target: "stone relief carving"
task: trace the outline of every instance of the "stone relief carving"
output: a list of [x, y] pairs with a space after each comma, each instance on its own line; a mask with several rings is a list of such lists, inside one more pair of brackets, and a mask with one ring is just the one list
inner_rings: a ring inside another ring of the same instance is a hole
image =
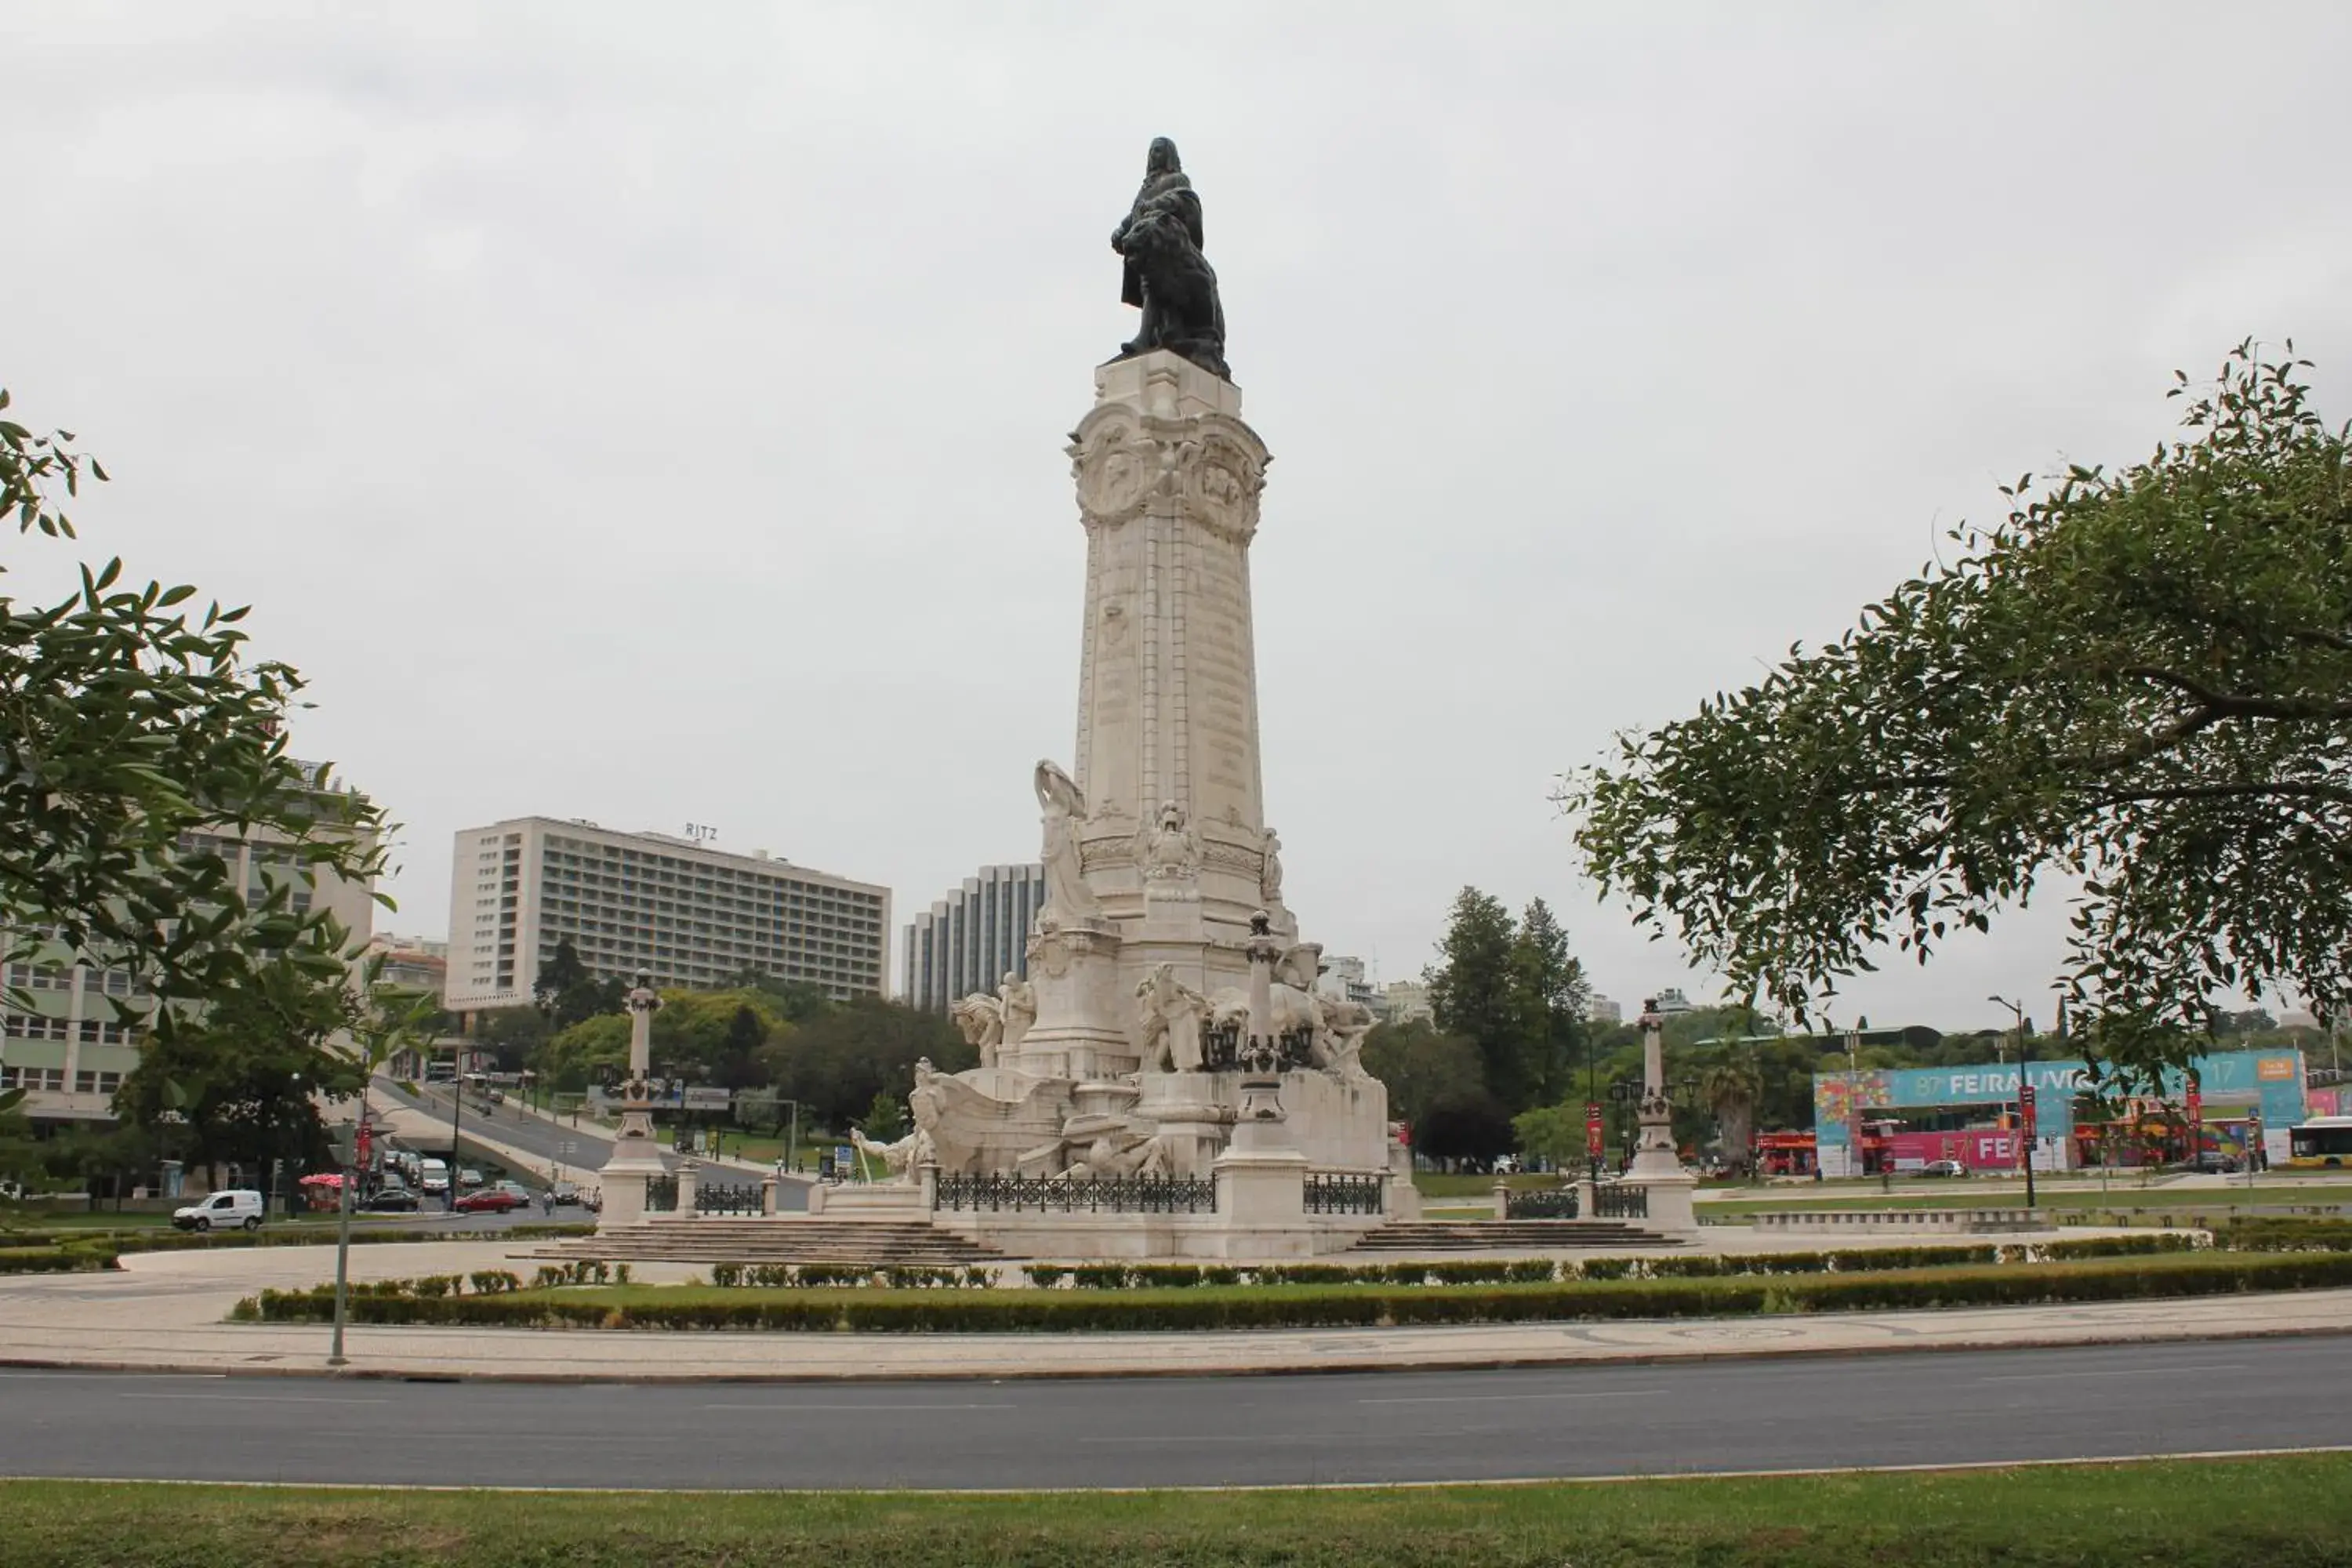
[[1034, 987], [1013, 972], [1006, 972], [998, 992], [1003, 1050], [1017, 1050], [1036, 1019], [1037, 1006]]
[[1174, 963], [1164, 962], [1155, 965], [1138, 984], [1140, 1053], [1145, 1068], [1186, 1072], [1201, 1071], [1204, 1061], [1201, 1035], [1202, 1025], [1209, 1007], [1209, 999], [1176, 975]]
[[1280, 858], [1281, 841], [1276, 830], [1269, 826], [1264, 832], [1261, 847], [1262, 862], [1260, 876], [1261, 899], [1268, 907], [1278, 905], [1282, 900], [1284, 870]]
[[1162, 804], [1155, 825], [1138, 832], [1137, 852], [1146, 878], [1154, 880], [1188, 879], [1197, 875], [1202, 860], [1202, 846], [1198, 837], [1188, 825], [1182, 809], [1173, 801]]
[[1315, 1065], [1344, 1079], [1359, 1079], [1370, 1076], [1360, 1063], [1360, 1050], [1365, 1037], [1377, 1021], [1370, 1008], [1360, 1003], [1310, 993], [1317, 1015], [1309, 1055]]
[[1086, 880], [1076, 826], [1086, 818], [1086, 798], [1066, 773], [1048, 759], [1037, 763], [1033, 782], [1042, 813], [1041, 856], [1045, 875], [1045, 900], [1037, 921], [1042, 931], [1067, 922], [1098, 920], [1102, 912], [1098, 899]]

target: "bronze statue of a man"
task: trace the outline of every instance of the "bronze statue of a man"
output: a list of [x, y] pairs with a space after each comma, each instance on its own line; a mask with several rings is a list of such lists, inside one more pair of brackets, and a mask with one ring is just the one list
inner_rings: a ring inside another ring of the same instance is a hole
[[1112, 249], [1124, 258], [1121, 300], [1143, 312], [1136, 338], [1121, 345], [1120, 358], [1166, 348], [1223, 377], [1231, 376], [1223, 357], [1224, 327], [1214, 273], [1204, 258], [1202, 207], [1171, 140], [1161, 136], [1151, 142], [1145, 176], [1128, 214], [1111, 236]]

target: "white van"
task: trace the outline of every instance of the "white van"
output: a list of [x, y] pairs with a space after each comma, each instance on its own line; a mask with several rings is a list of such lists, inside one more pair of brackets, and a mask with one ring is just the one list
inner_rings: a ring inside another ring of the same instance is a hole
[[176, 1229], [205, 1232], [218, 1228], [241, 1228], [248, 1231], [258, 1230], [263, 1217], [262, 1194], [255, 1189], [233, 1189], [216, 1193], [199, 1203], [174, 1210], [171, 1221]]
[[446, 1161], [436, 1158], [427, 1158], [421, 1161], [418, 1185], [425, 1193], [446, 1193], [448, 1189], [448, 1168]]

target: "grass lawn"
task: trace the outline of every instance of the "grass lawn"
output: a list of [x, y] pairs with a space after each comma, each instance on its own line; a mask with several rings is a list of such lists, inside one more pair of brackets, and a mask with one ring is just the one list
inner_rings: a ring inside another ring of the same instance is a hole
[[2060, 1565], [2161, 1564], [2166, 1568], [2336, 1568], [2352, 1537], [2352, 1458], [2316, 1457], [1893, 1475], [1307, 1492], [1181, 1492], [976, 1496], [862, 1494], [555, 1494], [236, 1489], [21, 1480], [0, 1486], [0, 1531], [14, 1568], [289, 1568], [292, 1565], [565, 1564], [569, 1568], [678, 1568], [804, 1561], [847, 1568], [875, 1564], [1186, 1565], [1414, 1563], [1438, 1568], [1797, 1568], [1867, 1563], [1878, 1568], [2056, 1568]]

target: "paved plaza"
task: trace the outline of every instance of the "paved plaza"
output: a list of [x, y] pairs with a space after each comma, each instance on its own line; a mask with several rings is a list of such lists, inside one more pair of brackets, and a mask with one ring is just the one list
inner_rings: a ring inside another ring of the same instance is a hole
[[[2352, 1331], [2352, 1289], [2169, 1300], [1752, 1318], [1376, 1329], [1076, 1334], [853, 1334], [499, 1330], [355, 1326], [349, 1331], [352, 1371], [360, 1374], [527, 1380], [845, 1379], [1258, 1373], [1310, 1369], [1439, 1369], [1928, 1349], [2010, 1348]], [[248, 1373], [321, 1372], [331, 1331], [324, 1326], [230, 1325], [224, 1318], [238, 1299], [266, 1287], [294, 1289], [332, 1278], [333, 1256], [325, 1247], [135, 1254], [119, 1272], [0, 1278], [0, 1365]], [[351, 1277], [362, 1280], [534, 1267], [495, 1243], [436, 1242], [353, 1247]], [[635, 1273], [647, 1280], [682, 1279], [698, 1272], [687, 1265], [649, 1265]]]

